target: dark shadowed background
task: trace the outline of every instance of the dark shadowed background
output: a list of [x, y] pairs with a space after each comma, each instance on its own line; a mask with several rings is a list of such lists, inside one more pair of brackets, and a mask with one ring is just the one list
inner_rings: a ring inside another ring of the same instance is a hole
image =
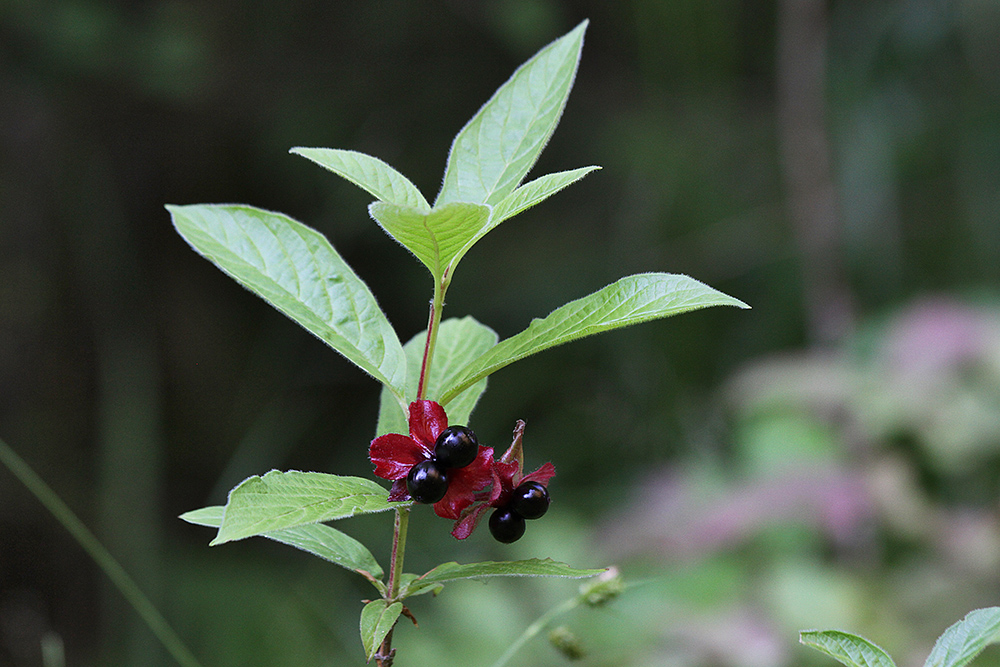
[[[414, 514], [407, 565], [417, 573], [439, 562], [550, 556], [585, 568], [617, 563], [634, 586], [610, 606], [562, 619], [585, 645], [584, 665], [832, 665], [796, 646], [798, 628], [835, 626], [865, 634], [907, 665], [920, 664], [936, 634], [974, 607], [1000, 604], [1000, 5], [990, 0], [748, 0], [263, 2], [0, 0], [0, 436], [32, 465], [118, 557], [206, 666], [362, 664], [356, 617], [371, 591], [360, 577], [262, 539], [208, 548], [211, 531], [175, 519], [186, 510], [221, 502], [240, 479], [275, 468], [367, 475], [379, 393], [375, 382], [196, 255], [172, 229], [165, 203], [242, 202], [286, 213], [322, 231], [369, 285], [404, 341], [424, 327], [431, 283], [424, 269], [367, 218], [368, 194], [287, 151], [295, 145], [349, 148], [378, 156], [435, 196], [452, 136], [523, 60], [585, 18], [590, 18], [580, 70], [563, 119], [532, 175], [595, 164], [605, 168], [493, 231], [468, 254], [449, 293], [446, 316], [473, 316], [506, 338], [561, 304], [633, 272], [685, 272], [749, 303], [754, 310], [711, 309], [571, 344], [509, 367], [494, 376], [471, 422], [486, 444], [502, 447], [517, 418], [525, 419], [527, 464], [556, 463], [552, 511], [515, 545], [503, 548], [482, 531], [460, 544], [427, 512]], [[8, 470], [0, 470], [0, 665], [42, 666], [42, 645], [70, 665], [167, 665], [171, 661], [91, 560]], [[488, 665], [535, 617], [576, 591], [576, 582], [520, 581], [452, 584], [438, 597], [412, 600], [421, 627], [397, 631], [398, 665]], [[341, 526], [388, 562], [390, 516], [351, 519]], [[566, 661], [542, 637], [512, 665], [558, 665]]]

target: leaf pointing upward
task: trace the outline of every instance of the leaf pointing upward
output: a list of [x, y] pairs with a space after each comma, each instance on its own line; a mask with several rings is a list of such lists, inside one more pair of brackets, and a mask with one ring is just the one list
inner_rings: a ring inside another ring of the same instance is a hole
[[555, 310], [545, 318], [533, 320], [527, 329], [493, 347], [463, 369], [450, 389], [445, 392], [440, 401], [443, 406], [469, 386], [505, 366], [530, 355], [573, 340], [598, 333], [710, 306], [727, 305], [749, 308], [743, 302], [720, 292], [688, 276], [662, 273], [648, 273], [626, 277], [590, 295], [571, 302]]
[[573, 30], [544, 48], [517, 69], [510, 79], [498, 89], [455, 138], [450, 152], [442, 187], [434, 207], [457, 201], [491, 205], [498, 203], [514, 190], [534, 164], [554, 130], [565, 106], [577, 69], [587, 22], [583, 21]]

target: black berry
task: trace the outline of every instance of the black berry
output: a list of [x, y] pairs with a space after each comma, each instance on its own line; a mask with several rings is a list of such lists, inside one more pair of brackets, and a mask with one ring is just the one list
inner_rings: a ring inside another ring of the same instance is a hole
[[514, 491], [510, 504], [511, 508], [518, 514], [526, 519], [537, 519], [545, 514], [551, 501], [546, 488], [537, 481], [529, 481], [521, 484]]
[[526, 527], [524, 518], [515, 512], [509, 507], [501, 507], [494, 511], [489, 520], [489, 527], [492, 534], [495, 539], [502, 543], [511, 543], [516, 541], [522, 537]]
[[410, 496], [417, 502], [431, 504], [438, 502], [445, 496], [448, 488], [448, 480], [446, 472], [433, 460], [426, 460], [413, 466], [407, 475], [406, 484]]
[[478, 441], [474, 432], [469, 428], [462, 426], [450, 426], [441, 432], [436, 441], [434, 457], [439, 465], [446, 469], [466, 467], [474, 461], [478, 453]]

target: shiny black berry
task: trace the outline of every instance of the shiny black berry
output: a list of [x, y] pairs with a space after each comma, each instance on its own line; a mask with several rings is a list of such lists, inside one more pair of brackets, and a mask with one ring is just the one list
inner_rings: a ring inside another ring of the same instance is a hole
[[407, 475], [406, 484], [410, 496], [417, 502], [431, 504], [438, 502], [445, 496], [448, 488], [448, 478], [446, 473], [434, 460], [427, 460], [413, 466]]
[[537, 519], [545, 514], [551, 501], [546, 488], [537, 481], [529, 481], [521, 484], [515, 489], [510, 504], [511, 508], [524, 519]]
[[441, 432], [436, 441], [434, 457], [440, 466], [446, 469], [466, 467], [474, 461], [478, 453], [478, 441], [474, 432], [469, 428], [462, 426], [450, 426]]
[[524, 518], [515, 512], [509, 506], [499, 508], [494, 511], [489, 520], [489, 527], [492, 534], [495, 539], [502, 543], [511, 543], [516, 541], [522, 537], [526, 527]]

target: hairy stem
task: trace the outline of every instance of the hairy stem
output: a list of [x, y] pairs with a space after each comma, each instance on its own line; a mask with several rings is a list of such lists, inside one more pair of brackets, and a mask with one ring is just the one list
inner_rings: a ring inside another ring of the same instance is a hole
[[[409, 508], [397, 508], [395, 517], [388, 586], [386, 601], [393, 601], [398, 597], [403, 566], [408, 526]], [[378, 667], [391, 667], [395, 652], [392, 648], [393, 630], [389, 630], [378, 651], [374, 656]]]
[[418, 387], [417, 398], [422, 399], [426, 397], [427, 387], [435, 346], [444, 305], [444, 297], [447, 277], [435, 283], [434, 295], [430, 307], [424, 353]]

